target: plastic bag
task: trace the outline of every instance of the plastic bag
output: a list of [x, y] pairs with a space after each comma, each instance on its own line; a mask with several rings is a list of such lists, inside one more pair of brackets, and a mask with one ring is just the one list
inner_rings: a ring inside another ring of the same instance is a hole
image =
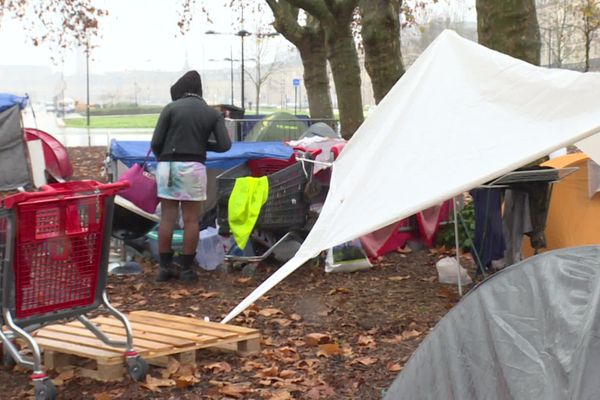
[[[458, 263], [456, 258], [450, 257], [444, 257], [437, 262], [436, 265], [439, 281], [441, 283], [454, 284], [458, 284]], [[460, 275], [461, 285], [467, 285], [472, 283], [472, 279], [468, 274], [466, 269], [460, 265]]]
[[325, 272], [352, 272], [372, 268], [372, 265], [366, 255], [361, 245], [360, 240], [356, 239], [334, 247], [327, 250], [327, 253], [325, 263]]

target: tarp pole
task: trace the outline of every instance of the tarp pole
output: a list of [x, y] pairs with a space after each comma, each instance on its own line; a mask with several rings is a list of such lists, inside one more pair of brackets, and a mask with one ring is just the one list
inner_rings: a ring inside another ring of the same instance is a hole
[[458, 284], [458, 288], [459, 296], [463, 297], [462, 296], [461, 270], [460, 259], [460, 250], [459, 237], [458, 226], [457, 203], [457, 199], [455, 195], [453, 198], [453, 208], [454, 222], [455, 244], [456, 252]]

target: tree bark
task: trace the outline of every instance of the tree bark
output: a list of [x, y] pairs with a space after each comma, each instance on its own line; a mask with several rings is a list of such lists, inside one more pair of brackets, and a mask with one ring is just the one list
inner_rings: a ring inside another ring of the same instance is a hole
[[365, 54], [365, 67], [371, 79], [375, 102], [379, 103], [405, 71], [402, 61], [400, 35], [400, 28], [399, 13], [402, 1], [376, 0], [361, 0], [360, 4], [362, 19], [362, 28], [361, 33]]
[[325, 48], [325, 37], [324, 32], [318, 20], [309, 17], [306, 25], [302, 27], [297, 22], [298, 8], [292, 6], [285, 0], [266, 0], [275, 17], [273, 25], [276, 30], [298, 48], [304, 68], [304, 84], [309, 104], [309, 112], [312, 119], [333, 119], [333, 113], [330, 92], [329, 79], [327, 75], [327, 60]]
[[300, 53], [304, 69], [304, 84], [309, 104], [309, 110], [311, 118], [329, 120], [333, 120], [333, 112], [330, 91], [329, 79], [327, 73], [327, 57], [324, 42], [324, 32], [319, 27], [316, 31], [304, 36], [303, 40], [297, 47]]
[[342, 24], [326, 27], [325, 32], [328, 58], [331, 68], [335, 85], [340, 119], [342, 136], [347, 139], [351, 138], [355, 131], [357, 130], [364, 120], [361, 92], [361, 86], [360, 69], [358, 61], [358, 57], [350, 26], [349, 20], [346, 24]]
[[535, 65], [540, 65], [540, 53], [541, 45], [539, 29], [536, 11], [535, 0], [476, 0], [479, 43], [493, 49], [523, 60]]
[[358, 0], [286, 0], [291, 4], [302, 9], [319, 21], [325, 33], [325, 41], [327, 52], [327, 56], [332, 72], [335, 84], [342, 134], [344, 138], [350, 138], [362, 123], [364, 121], [361, 92], [360, 68], [351, 28], [351, 24], [354, 10], [358, 4]]

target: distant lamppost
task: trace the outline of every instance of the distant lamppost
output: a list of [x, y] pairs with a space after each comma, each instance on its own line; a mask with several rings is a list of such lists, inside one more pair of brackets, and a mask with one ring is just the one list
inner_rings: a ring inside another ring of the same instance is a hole
[[[239, 36], [241, 39], [241, 102], [241, 107], [245, 109], [245, 75], [244, 42], [244, 38], [253, 34], [243, 29], [235, 33], [226, 33], [218, 32], [211, 30], [205, 32], [205, 34], [210, 35], [228, 35]], [[257, 36], [266, 37], [270, 37], [275, 36], [280, 34], [277, 33], [270, 33], [266, 34], [257, 34]]]
[[209, 59], [209, 61], [229, 61], [230, 63], [230, 83], [231, 97], [230, 104], [234, 106], [234, 78], [233, 67], [233, 63], [241, 60], [237, 59], [233, 59], [232, 52], [231, 48], [230, 51], [231, 56], [227, 58], [220, 60], [213, 59]]
[[90, 93], [89, 70], [89, 41], [87, 41], [86, 44], [86, 99], [86, 120], [87, 126], [89, 129], [90, 125]]

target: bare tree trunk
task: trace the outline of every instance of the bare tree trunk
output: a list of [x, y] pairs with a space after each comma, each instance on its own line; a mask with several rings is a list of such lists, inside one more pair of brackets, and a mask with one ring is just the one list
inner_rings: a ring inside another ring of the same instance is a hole
[[300, 53], [304, 69], [304, 84], [309, 105], [310, 117], [316, 119], [333, 119], [333, 113], [330, 92], [329, 79], [327, 75], [327, 60], [325, 48], [325, 35], [319, 21], [309, 16], [305, 26], [300, 26], [297, 21], [298, 15], [298, 8], [291, 5], [285, 0], [266, 0], [273, 13], [275, 18], [273, 25], [276, 30], [297, 47]]
[[325, 28], [325, 32], [328, 58], [331, 68], [335, 85], [341, 125], [342, 136], [347, 139], [351, 137], [364, 120], [361, 92], [361, 85], [360, 70], [357, 53], [349, 22], [345, 25], [341, 25], [329, 26]]
[[364, 119], [362, 105], [360, 69], [351, 26], [354, 11], [358, 4], [358, 0], [285, 0], [296, 7], [301, 8], [314, 18], [319, 21], [325, 33], [325, 41], [327, 52], [327, 56], [332, 72], [336, 90], [342, 135], [346, 138], [350, 138], [362, 123]]
[[304, 69], [304, 84], [309, 105], [309, 111], [311, 118], [318, 119], [333, 119], [333, 113], [330, 92], [329, 80], [327, 74], [327, 60], [324, 42], [324, 34], [321, 29], [318, 34], [307, 36], [298, 47], [301, 57]]
[[361, 33], [365, 54], [365, 67], [371, 79], [375, 102], [379, 103], [405, 71], [402, 61], [400, 35], [399, 11], [402, 1], [376, 0], [360, 0], [362, 20], [362, 28]]
[[540, 53], [541, 43], [536, 11], [535, 0], [476, 0], [479, 43], [488, 47], [536, 65], [540, 65]]
[[256, 70], [257, 68], [257, 74], [256, 95], [256, 99], [255, 97], [256, 103], [256, 115], [260, 114], [259, 113], [260, 103], [260, 95], [262, 83], [263, 83], [261, 79], [261, 67], [260, 60], [259, 62], [258, 60]]

